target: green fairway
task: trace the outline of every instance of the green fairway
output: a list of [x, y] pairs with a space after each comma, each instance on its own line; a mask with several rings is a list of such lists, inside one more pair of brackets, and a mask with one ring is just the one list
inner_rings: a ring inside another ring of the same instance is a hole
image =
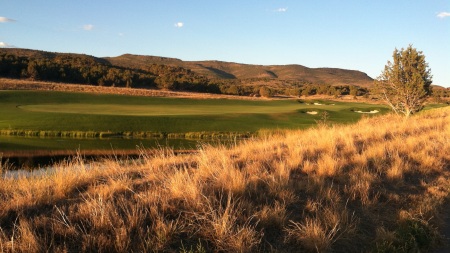
[[[307, 101], [291, 100], [248, 100], [171, 98], [149, 97], [43, 91], [0, 91], [0, 133], [6, 136], [0, 136], [0, 152], [20, 150], [24, 151], [37, 150], [98, 150], [135, 149], [137, 145], [152, 148], [163, 146], [185, 149], [194, 149], [199, 142], [185, 139], [195, 139], [209, 142], [217, 138], [227, 138], [231, 140], [257, 132], [262, 129], [298, 129], [314, 126], [322, 119], [323, 113], [327, 111], [329, 123], [344, 123], [355, 122], [364, 115], [375, 115], [389, 111], [386, 106], [360, 103], [350, 103], [314, 100]], [[440, 105], [431, 105], [426, 108], [440, 107]], [[142, 140], [142, 138], [156, 138], [152, 140]], [[113, 138], [118, 136], [131, 138]]]
[[[140, 116], [152, 116], [175, 115], [213, 115], [236, 114], [249, 114], [256, 113], [260, 114], [281, 113], [286, 113], [294, 111], [298, 108], [298, 104], [288, 104], [284, 105], [280, 104], [236, 104], [219, 101], [223, 104], [209, 102], [209, 104], [202, 104], [197, 100], [185, 100], [183, 105], [166, 100], [160, 100], [160, 103], [155, 105], [139, 105], [117, 104], [77, 104], [69, 103], [65, 104], [29, 105], [19, 106], [18, 108], [29, 111], [38, 112], [72, 113], [77, 114], [117, 115]], [[245, 105], [245, 110], [242, 109]]]
[[[98, 94], [34, 91], [0, 91], [0, 129], [18, 129], [48, 131], [111, 131], [115, 132], [132, 131], [143, 131], [173, 133], [220, 131], [225, 132], [255, 132], [261, 129], [273, 129], [277, 128], [288, 129], [305, 128], [315, 124], [321, 117], [323, 110], [328, 112], [330, 122], [346, 123], [358, 120], [362, 114], [354, 112], [359, 110], [366, 112], [373, 110], [383, 112], [387, 110], [384, 106], [359, 103], [345, 103], [321, 101], [300, 102], [296, 100], [251, 100], [205, 99], [163, 98], [127, 96]], [[306, 112], [318, 112], [314, 116]]]

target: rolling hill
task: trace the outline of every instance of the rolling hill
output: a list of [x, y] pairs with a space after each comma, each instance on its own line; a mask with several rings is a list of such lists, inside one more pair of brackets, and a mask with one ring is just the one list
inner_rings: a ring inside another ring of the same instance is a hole
[[116, 57], [108, 57], [102, 58], [114, 65], [125, 67], [142, 68], [152, 64], [175, 66], [184, 68], [205, 76], [211, 79], [260, 79], [262, 78], [284, 80], [294, 80], [307, 83], [333, 85], [355, 85], [364, 87], [368, 87], [373, 83], [373, 79], [363, 72], [359, 71], [334, 68], [310, 68], [300, 65], [255, 65], [218, 61], [183, 61], [179, 59], [162, 57], [126, 54]]
[[[342, 94], [348, 91], [348, 86], [357, 86], [369, 89], [374, 80], [361, 71], [332, 68], [310, 68], [300, 65], [256, 65], [217, 61], [188, 61], [172, 58], [126, 54], [115, 57], [105, 57], [101, 58], [82, 54], [64, 53], [57, 53], [34, 50], [13, 48], [0, 48], [0, 77], [69, 83], [136, 88], [148, 88], [230, 94], [237, 95], [250, 95], [258, 92], [262, 86], [272, 89], [277, 94], [297, 95], [312, 85], [314, 90], [323, 85], [333, 94]], [[346, 90], [340, 90], [344, 85]], [[288, 90], [296, 89], [293, 93]]]
[[15, 55], [13, 56], [30, 59], [47, 60], [52, 60], [56, 58], [62, 58], [73, 59], [75, 58], [80, 59], [84, 59], [93, 63], [97, 63], [106, 65], [110, 65], [110, 63], [104, 59], [88, 55], [83, 54], [67, 53], [59, 53], [36, 50], [16, 48], [0, 48], [0, 54]]

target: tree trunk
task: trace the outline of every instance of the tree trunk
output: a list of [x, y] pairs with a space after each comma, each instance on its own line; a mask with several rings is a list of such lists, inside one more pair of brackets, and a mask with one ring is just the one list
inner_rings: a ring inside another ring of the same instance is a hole
[[409, 117], [412, 113], [412, 112], [408, 107], [405, 111], [405, 117], [408, 118], [409, 118]]

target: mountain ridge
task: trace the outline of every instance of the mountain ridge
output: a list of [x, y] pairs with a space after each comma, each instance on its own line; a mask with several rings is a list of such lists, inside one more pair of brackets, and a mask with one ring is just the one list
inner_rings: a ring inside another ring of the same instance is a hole
[[180, 59], [167, 57], [129, 54], [125, 54], [115, 57], [102, 57], [113, 65], [127, 67], [142, 68], [151, 64], [157, 64], [168, 65], [185, 68], [212, 79], [247, 79], [264, 78], [284, 80], [295, 80], [308, 83], [331, 85], [353, 85], [365, 87], [369, 87], [373, 82], [372, 78], [362, 71], [328, 67], [312, 68], [297, 64], [277, 65], [262, 65], [230, 62], [215, 60], [193, 61], [184, 61]]
[[352, 89], [354, 94], [365, 94], [374, 82], [365, 72], [335, 68], [310, 68], [299, 64], [279, 65], [259, 65], [220, 61], [216, 60], [194, 61], [185, 61], [175, 58], [156, 56], [125, 54], [115, 57], [97, 57], [84, 54], [66, 53], [58, 53], [27, 49], [11, 48], [0, 48], [0, 76], [12, 78], [105, 86], [190, 91], [236, 95], [253, 96], [263, 93], [267, 96], [283, 94], [291, 96], [320, 94], [337, 95], [349, 94]]

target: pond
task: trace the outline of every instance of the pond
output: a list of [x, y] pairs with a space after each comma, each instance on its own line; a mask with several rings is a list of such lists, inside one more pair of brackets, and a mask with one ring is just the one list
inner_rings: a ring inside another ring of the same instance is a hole
[[61, 138], [46, 138], [32, 137], [10, 136], [0, 136], [0, 156], [2, 164], [8, 162], [8, 166], [15, 168], [32, 168], [45, 167], [73, 156], [78, 153], [82, 154], [88, 159], [93, 159], [110, 155], [118, 155], [120, 157], [136, 157], [142, 149], [155, 149], [168, 148], [181, 151], [198, 149], [199, 145], [206, 144], [224, 144], [232, 142], [230, 141], [193, 140], [185, 139], [139, 139], [117, 138], [108, 138], [104, 139], [98, 138], [87, 139]]

